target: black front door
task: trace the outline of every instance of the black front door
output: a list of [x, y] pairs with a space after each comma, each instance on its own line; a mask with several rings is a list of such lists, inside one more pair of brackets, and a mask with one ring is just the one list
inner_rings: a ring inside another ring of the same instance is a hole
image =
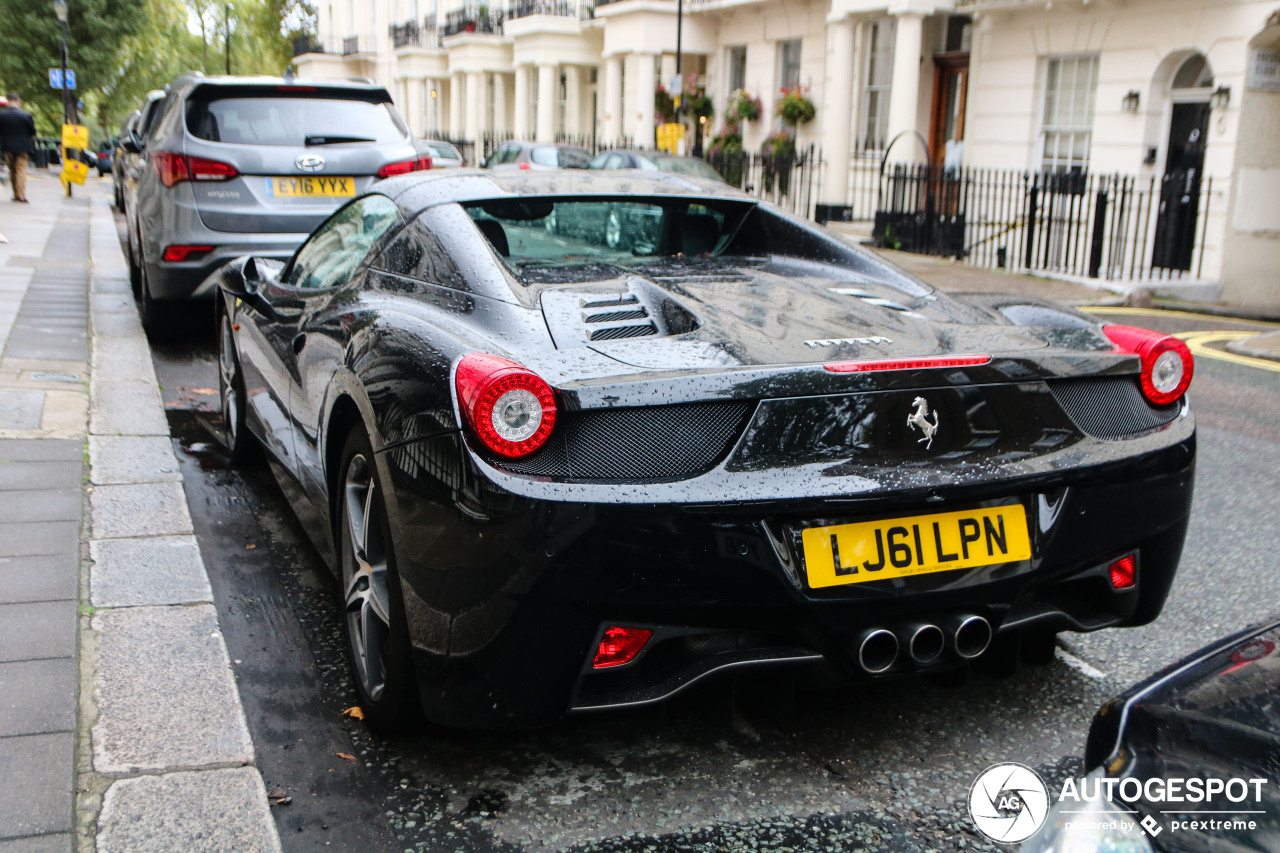
[[1153, 248], [1152, 267], [1173, 270], [1190, 271], [1194, 249], [1210, 109], [1208, 102], [1174, 104], [1173, 108], [1165, 173], [1162, 180], [1159, 212]]

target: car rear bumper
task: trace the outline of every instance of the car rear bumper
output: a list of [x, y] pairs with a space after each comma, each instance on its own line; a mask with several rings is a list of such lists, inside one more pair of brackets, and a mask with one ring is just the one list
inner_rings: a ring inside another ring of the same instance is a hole
[[[215, 232], [184, 236], [181, 240], [174, 240], [174, 244], [214, 246], [212, 251], [196, 259], [178, 263], [150, 260], [146, 265], [147, 282], [152, 298], [159, 301], [184, 300], [190, 298], [193, 292], [207, 277], [235, 258], [247, 255], [284, 261], [289, 260], [307, 234], [234, 234]], [[162, 256], [164, 246], [157, 246], [154, 254], [157, 259]]]
[[[568, 713], [660, 701], [709, 675], [750, 667], [813, 666], [853, 679], [889, 677], [960, 664], [953, 627], [964, 617], [981, 616], [996, 632], [1086, 630], [1147, 622], [1161, 611], [1180, 557], [1193, 492], [1195, 440], [1190, 426], [1177, 442], [1139, 455], [1015, 481], [906, 492], [823, 508], [812, 501], [616, 504], [537, 500], [512, 494], [485, 477], [455, 434], [396, 447], [382, 454], [410, 628], [427, 716], [440, 723], [468, 727], [524, 726], [548, 722]], [[967, 570], [811, 590], [796, 533], [818, 519], [854, 522], [1015, 503], [1026, 512], [1032, 558]], [[606, 626], [646, 627], [655, 634], [639, 657], [628, 665], [593, 672], [590, 662]], [[874, 629], [892, 633], [904, 650], [882, 672], [870, 673], [858, 664], [859, 643]], [[948, 647], [935, 659], [921, 665], [904, 652], [910, 636], [922, 623], [944, 628]], [[1107, 564], [1131, 553], [1138, 558], [1138, 583], [1128, 591], [1111, 588]]]

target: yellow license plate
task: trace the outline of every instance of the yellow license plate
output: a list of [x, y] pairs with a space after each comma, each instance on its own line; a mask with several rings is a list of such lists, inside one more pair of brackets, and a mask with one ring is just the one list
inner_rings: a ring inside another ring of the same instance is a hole
[[270, 197], [355, 197], [355, 177], [310, 176], [308, 177], [272, 177], [267, 179], [267, 192]]
[[1031, 553], [1025, 513], [1021, 505], [1013, 504], [998, 507], [803, 529], [802, 542], [808, 581], [811, 589], [949, 571], [1030, 559]]

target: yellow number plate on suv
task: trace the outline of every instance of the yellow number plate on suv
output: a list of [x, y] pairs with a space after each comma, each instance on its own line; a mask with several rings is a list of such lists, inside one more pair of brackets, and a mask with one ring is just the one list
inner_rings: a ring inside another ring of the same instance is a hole
[[1029, 559], [1031, 552], [1025, 513], [1020, 504], [996, 507], [803, 529], [802, 543], [808, 581], [811, 589], [969, 568]]
[[324, 177], [273, 177], [267, 179], [267, 194], [273, 197], [355, 197], [355, 179], [351, 177], [340, 177], [326, 176]]

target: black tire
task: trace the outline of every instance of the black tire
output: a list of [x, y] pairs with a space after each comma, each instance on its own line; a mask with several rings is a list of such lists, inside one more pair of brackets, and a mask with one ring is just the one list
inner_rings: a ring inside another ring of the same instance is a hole
[[232, 464], [241, 464], [255, 457], [258, 447], [255, 437], [246, 429], [245, 422], [247, 403], [244, 381], [234, 341], [231, 317], [224, 311], [218, 313], [218, 343], [219, 395], [222, 417], [221, 437]]
[[133, 238], [131, 234], [127, 234], [127, 251], [126, 251], [131, 288], [135, 299], [140, 300], [142, 293], [142, 272], [141, 267], [137, 260], [135, 246]]
[[421, 729], [423, 720], [400, 585], [382, 489], [369, 439], [363, 429], [357, 426], [349, 436], [343, 449], [334, 498], [340, 586], [339, 599], [353, 679], [367, 723], [386, 734], [402, 734]]
[[173, 314], [168, 303], [157, 302], [152, 296], [144, 263], [139, 269], [140, 283], [138, 301], [141, 323], [145, 332], [152, 338], [164, 338], [172, 332], [171, 325]]

